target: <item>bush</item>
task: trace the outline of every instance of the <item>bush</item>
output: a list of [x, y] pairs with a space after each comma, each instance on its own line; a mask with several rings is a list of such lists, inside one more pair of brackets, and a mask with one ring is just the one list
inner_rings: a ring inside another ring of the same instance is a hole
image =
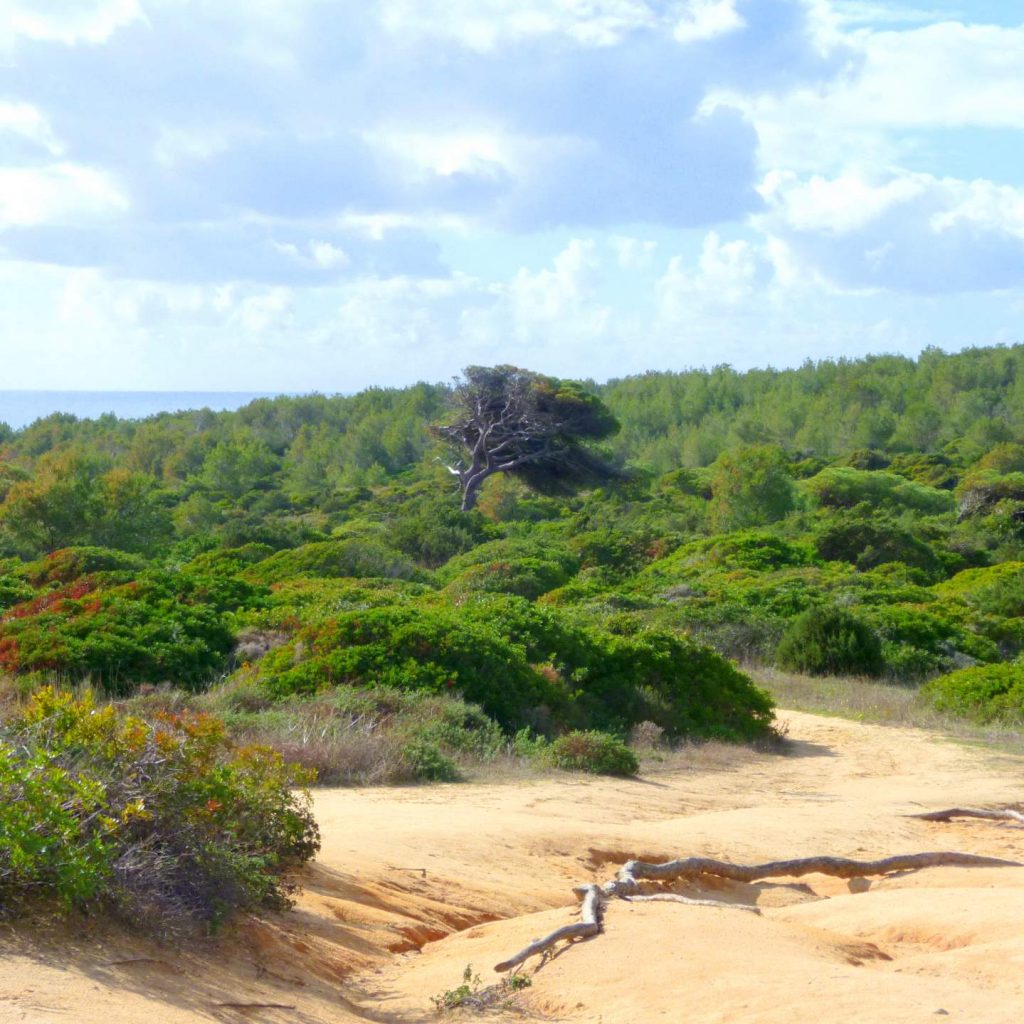
[[832, 508], [852, 508], [865, 502], [876, 508], [884, 508], [894, 511], [910, 510], [926, 514], [939, 514], [951, 511], [955, 503], [951, 492], [913, 482], [895, 473], [884, 471], [868, 471], [842, 467], [832, 467], [803, 482], [802, 486], [820, 506]]
[[343, 613], [300, 630], [292, 641], [266, 654], [253, 670], [267, 691], [278, 697], [299, 693], [313, 693], [337, 686], [380, 687], [457, 694], [481, 706], [487, 714], [507, 726], [524, 724], [531, 708], [556, 698], [551, 685], [528, 664], [523, 649], [486, 623], [471, 620], [456, 611], [404, 606], [387, 606]]
[[1010, 723], [1018, 723], [1024, 720], [1024, 662], [1011, 662], [965, 668], [931, 680], [922, 688], [921, 696], [938, 710], [950, 713], [984, 723], [996, 721]]
[[880, 639], [868, 625], [846, 611], [836, 608], [813, 608], [796, 618], [783, 636], [776, 651], [776, 662], [781, 668], [816, 675], [852, 674], [873, 676], [880, 674], [884, 666]]
[[234, 908], [286, 907], [288, 890], [280, 872], [315, 855], [320, 837], [301, 788], [310, 780], [265, 747], [234, 747], [218, 720], [202, 715], [163, 715], [152, 723], [44, 688], [0, 740], [0, 907], [13, 914], [45, 900], [67, 908], [101, 907], [115, 911], [130, 923], [161, 932], [197, 923], [216, 925]]
[[924, 571], [932, 578], [941, 578], [943, 566], [940, 560], [928, 544], [892, 519], [867, 506], [860, 506], [850, 510], [841, 510], [825, 521], [814, 537], [819, 557], [829, 561], [847, 561], [864, 571], [889, 563], [900, 563]]
[[69, 583], [87, 574], [103, 572], [125, 572], [132, 576], [145, 567], [145, 561], [140, 556], [106, 548], [82, 546], [66, 548], [55, 551], [34, 563], [30, 563], [26, 568], [26, 575], [34, 585], [56, 582]]
[[350, 538], [308, 544], [289, 550], [280, 551], [245, 570], [244, 578], [257, 583], [272, 584], [298, 577], [374, 577], [411, 580], [422, 578], [426, 575], [404, 554], [372, 538]]
[[110, 693], [125, 693], [140, 683], [169, 681], [196, 689], [225, 666], [234, 641], [224, 613], [228, 610], [259, 602], [260, 591], [241, 580], [196, 578], [185, 575], [148, 571], [134, 581], [113, 585], [86, 575], [56, 590], [43, 591], [37, 597], [7, 610], [0, 621], [0, 669], [12, 674], [47, 673], [76, 681], [90, 677]]
[[436, 744], [422, 738], [411, 740], [403, 749], [401, 754], [413, 777], [419, 780], [449, 782], [458, 781], [459, 777], [458, 769], [454, 762], [442, 752]]
[[633, 776], [639, 772], [639, 761], [633, 753], [621, 740], [610, 734], [598, 731], [573, 731], [557, 738], [541, 751], [541, 760], [559, 769], [617, 776]]

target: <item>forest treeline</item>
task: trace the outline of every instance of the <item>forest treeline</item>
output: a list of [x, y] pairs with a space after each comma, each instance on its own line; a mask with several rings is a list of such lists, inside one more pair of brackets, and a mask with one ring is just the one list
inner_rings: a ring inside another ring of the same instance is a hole
[[[0, 437], [0, 670], [23, 680], [87, 679], [113, 693], [161, 681], [196, 688], [231, 671], [276, 694], [317, 692], [340, 683], [458, 689], [509, 729], [527, 722], [526, 708], [543, 706], [554, 722], [624, 729], [642, 713], [656, 722], [656, 648], [669, 665], [699, 641], [726, 656], [816, 671], [855, 672], [917, 683], [947, 673], [1007, 664], [997, 695], [1019, 684], [1018, 656], [1024, 645], [1024, 345], [809, 363], [792, 370], [655, 372], [592, 386], [622, 427], [603, 445], [622, 471], [605, 486], [569, 496], [540, 494], [503, 475], [488, 480], [475, 510], [462, 513], [443, 449], [431, 429], [449, 410], [452, 388], [438, 384], [256, 401], [236, 412], [185, 411], [136, 421], [54, 415]], [[695, 713], [663, 695], [662, 728], [681, 735]], [[629, 681], [625, 663], [650, 657], [649, 676]], [[501, 688], [479, 683], [501, 661]], [[743, 734], [749, 727], [718, 723], [719, 732]]]

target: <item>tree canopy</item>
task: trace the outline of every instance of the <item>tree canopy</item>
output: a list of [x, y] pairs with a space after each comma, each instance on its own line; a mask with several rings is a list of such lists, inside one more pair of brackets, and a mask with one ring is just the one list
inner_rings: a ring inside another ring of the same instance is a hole
[[580, 384], [505, 365], [491, 368], [474, 366], [467, 368], [452, 392], [452, 418], [434, 428], [435, 433], [458, 451], [468, 453], [449, 469], [458, 478], [463, 497], [462, 507], [465, 512], [474, 508], [483, 482], [496, 473], [511, 473], [543, 493], [570, 493], [579, 485], [613, 477], [617, 472], [606, 454], [591, 445], [618, 432], [620, 424], [603, 402]]

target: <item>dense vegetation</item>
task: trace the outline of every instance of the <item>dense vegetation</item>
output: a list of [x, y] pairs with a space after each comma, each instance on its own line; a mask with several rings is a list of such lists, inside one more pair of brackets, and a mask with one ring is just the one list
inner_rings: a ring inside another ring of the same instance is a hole
[[[810, 364], [788, 371], [654, 373], [590, 388], [530, 375], [526, 420], [576, 404], [601, 448], [604, 485], [567, 494], [546, 479], [497, 471], [484, 480], [471, 510], [460, 511], [459, 484], [445, 467], [445, 424], [459, 423], [459, 391], [439, 385], [257, 401], [234, 413], [192, 411], [135, 421], [55, 415], [0, 437], [0, 669], [22, 694], [49, 682], [88, 682], [110, 696], [127, 697], [145, 685], [168, 684], [198, 693], [216, 684], [236, 712], [291, 715], [332, 692], [394, 692], [471, 701], [508, 737], [526, 728], [533, 737], [599, 729], [621, 736], [644, 721], [675, 737], [756, 738], [770, 731], [771, 703], [728, 659], [875, 676], [911, 685], [957, 673], [923, 691], [934, 699], [961, 684], [988, 693], [975, 680], [1020, 672], [1024, 619], [1024, 346]], [[558, 455], [582, 458], [560, 425]], [[998, 715], [1018, 714], [1013, 701], [999, 698]], [[465, 429], [455, 439], [470, 447], [479, 435]], [[423, 765], [434, 756], [414, 737]]]
[[47, 900], [58, 909], [104, 907], [162, 934], [198, 923], [215, 926], [232, 909], [286, 906], [288, 889], [280, 872], [312, 857], [319, 845], [319, 834], [307, 806], [293, 788], [309, 781], [270, 749], [232, 745], [219, 721], [203, 715], [166, 715], [149, 722], [44, 687], [0, 734], [0, 911], [8, 915]]

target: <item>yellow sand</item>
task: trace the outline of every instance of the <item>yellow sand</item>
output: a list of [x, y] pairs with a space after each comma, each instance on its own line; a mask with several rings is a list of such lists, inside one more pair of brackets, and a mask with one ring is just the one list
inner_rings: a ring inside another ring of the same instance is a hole
[[[942, 742], [926, 734], [783, 712], [796, 748], [790, 756], [741, 757], [734, 768], [700, 767], [629, 781], [572, 776], [551, 780], [396, 789], [319, 791], [315, 803], [325, 842], [294, 911], [265, 921], [244, 921], [220, 939], [175, 951], [93, 925], [17, 927], [0, 932], [0, 1023], [175, 1024], [208, 1020], [281, 1022], [422, 1021], [436, 1019], [429, 997], [457, 986], [468, 963], [490, 984], [493, 964], [576, 916], [572, 885], [610, 878], [624, 859], [705, 855], [746, 862], [824, 854], [871, 858], [904, 852], [951, 849], [1024, 860], [1024, 827], [984, 821], [928, 824], [901, 815], [956, 805], [1016, 803], [1024, 799], [1024, 760]], [[568, 947], [534, 974], [532, 987], [516, 1000], [529, 1019], [634, 1024], [653, 1022], [863, 1022], [873, 1024], [958, 1020], [975, 1024], [1018, 1024], [1024, 1017], [1024, 868], [935, 869], [898, 877], [847, 882], [819, 876], [747, 886], [718, 882], [686, 893], [760, 905], [763, 915], [662, 903], [610, 904], [603, 936]], [[498, 1013], [486, 1019], [525, 1019]]]

